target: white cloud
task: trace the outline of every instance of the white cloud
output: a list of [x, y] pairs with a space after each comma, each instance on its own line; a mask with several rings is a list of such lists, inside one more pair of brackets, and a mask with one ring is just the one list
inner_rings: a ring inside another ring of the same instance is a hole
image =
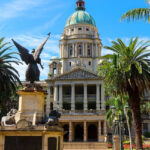
[[2, 19], [6, 19], [13, 18], [22, 14], [22, 12], [23, 12], [34, 7], [36, 7], [40, 5], [43, 1], [44, 0], [12, 0], [8, 2], [3, 4], [3, 5], [0, 6], [0, 18]]
[[17, 64], [12, 64], [12, 65], [18, 72], [20, 76], [21, 77], [19, 77], [21, 81], [24, 81], [25, 79], [25, 72], [27, 68], [27, 66], [24, 62], [23, 64], [15, 65]]
[[102, 56], [109, 54], [112, 54], [113, 52], [104, 48], [102, 48]]

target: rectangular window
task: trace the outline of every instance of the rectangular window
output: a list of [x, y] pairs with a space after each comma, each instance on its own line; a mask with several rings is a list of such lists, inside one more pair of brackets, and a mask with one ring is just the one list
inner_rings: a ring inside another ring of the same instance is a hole
[[88, 49], [88, 56], [91, 56], [91, 51], [92, 50]]
[[79, 31], [83, 30], [81, 29], [83, 28], [78, 28]]

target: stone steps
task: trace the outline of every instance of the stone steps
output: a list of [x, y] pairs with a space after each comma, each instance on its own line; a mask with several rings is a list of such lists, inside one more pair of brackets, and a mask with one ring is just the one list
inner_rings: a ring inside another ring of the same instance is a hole
[[69, 143], [64, 143], [64, 149], [62, 150], [106, 150], [107, 148], [107, 147], [106, 143], [92, 142], [83, 142], [85, 143], [81, 142], [67, 142]]

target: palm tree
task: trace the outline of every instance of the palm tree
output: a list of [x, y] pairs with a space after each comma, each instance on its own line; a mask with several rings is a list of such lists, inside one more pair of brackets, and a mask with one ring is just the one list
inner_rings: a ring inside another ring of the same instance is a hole
[[12, 46], [10, 46], [8, 42], [6, 43], [4, 43], [4, 38], [0, 38], [0, 111], [2, 111], [7, 104], [9, 100], [11, 95], [16, 93], [17, 87], [17, 85], [21, 84], [20, 79], [19, 81], [19, 76], [18, 71], [11, 65], [15, 64], [19, 65], [20, 61], [19, 63], [18, 58], [15, 57], [16, 53], [14, 52], [7, 52], [10, 51]]
[[[118, 117], [120, 113], [123, 118], [124, 119], [125, 119], [127, 124], [129, 136], [130, 142], [130, 148], [131, 150], [133, 149], [132, 147], [132, 143], [131, 128], [131, 112], [130, 108], [127, 112], [126, 107], [128, 104], [128, 96], [124, 95], [120, 96], [119, 94], [117, 97], [113, 97], [107, 100], [106, 102], [106, 106], [110, 107], [109, 108], [107, 111], [106, 114], [106, 119], [108, 123], [109, 126], [112, 127], [112, 122], [114, 122], [116, 118], [119, 118]], [[110, 109], [111, 107], [115, 107], [115, 113], [113, 113], [113, 111], [114, 110]]]
[[[128, 21], [132, 20], [135, 21], [133, 20], [146, 19], [144, 20], [150, 22], [150, 8], [137, 8], [135, 9], [130, 10], [124, 14], [121, 18], [121, 20], [123, 20], [127, 19]], [[147, 1], [149, 4], [150, 2], [149, 0], [148, 0]]]
[[150, 87], [150, 61], [148, 58], [150, 55], [149, 51], [147, 50], [149, 46], [150, 41], [146, 42], [142, 41], [138, 42], [138, 38], [133, 39], [132, 37], [128, 46], [120, 39], [117, 39], [117, 41], [112, 41], [112, 45], [111, 47], [107, 46], [105, 48], [110, 50], [115, 53], [114, 54], [106, 55], [102, 57], [104, 60], [103, 62], [104, 66], [100, 67], [99, 70], [99, 75], [104, 76], [104, 80], [107, 85], [108, 83], [110, 87], [111, 86], [115, 87], [113, 93], [115, 95], [117, 94], [124, 95], [124, 94], [129, 96], [129, 104], [131, 109], [133, 122], [133, 126], [135, 131], [136, 139], [136, 149], [142, 149], [142, 134], [141, 113], [140, 109], [141, 101], [141, 97], [143, 94], [143, 89], [149, 89]]

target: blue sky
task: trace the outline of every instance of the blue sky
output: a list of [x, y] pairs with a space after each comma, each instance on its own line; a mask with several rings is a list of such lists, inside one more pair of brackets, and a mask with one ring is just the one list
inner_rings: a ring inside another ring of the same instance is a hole
[[[41, 57], [45, 68], [41, 73], [41, 80], [46, 79], [48, 74], [48, 62], [52, 56], [59, 56], [59, 49], [58, 45], [60, 36], [63, 31], [66, 22], [68, 18], [75, 10], [76, 5], [75, 4], [76, 0], [0, 0], [0, 37], [5, 37], [8, 42], [12, 37], [21, 44], [30, 50], [37, 47], [44, 39], [47, 33], [51, 31], [52, 35], [50, 39], [46, 45]], [[140, 39], [149, 40], [150, 38], [150, 24], [146, 22], [142, 21], [128, 22], [120, 22], [120, 18], [122, 14], [131, 9], [135, 8], [146, 7], [150, 7], [144, 0], [85, 0], [86, 4], [86, 11], [90, 13], [96, 21], [96, 25], [99, 31], [100, 37], [102, 40], [103, 45], [110, 45], [112, 40], [114, 40], [117, 38], [121, 38], [125, 41], [127, 41], [132, 37], [136, 37], [137, 35]], [[19, 70], [21, 80], [24, 80], [24, 73], [27, 66], [25, 65], [18, 66], [14, 66]], [[103, 48], [103, 54], [108, 53], [108, 51]], [[16, 50], [15, 48], [12, 49]]]

